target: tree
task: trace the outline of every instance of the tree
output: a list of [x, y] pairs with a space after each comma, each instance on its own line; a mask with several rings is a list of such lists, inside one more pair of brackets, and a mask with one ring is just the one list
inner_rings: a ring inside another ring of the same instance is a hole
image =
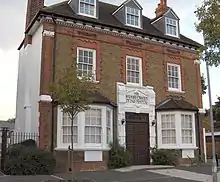
[[[73, 151], [74, 138], [73, 137], [73, 128], [74, 120], [79, 112], [82, 112], [88, 109], [93, 100], [93, 97], [92, 97], [94, 93], [97, 89], [97, 85], [93, 82], [90, 75], [84, 76], [83, 77], [83, 73], [80, 73], [76, 71], [76, 67], [74, 63], [71, 66], [65, 69], [61, 70], [59, 76], [56, 80], [51, 86], [51, 91], [53, 98], [53, 99], [61, 108], [63, 112], [67, 114], [70, 118], [71, 122], [71, 150]], [[79, 79], [79, 75], [81, 76]]]
[[220, 1], [218, 0], [203, 0], [203, 3], [199, 6], [195, 12], [195, 14], [198, 19], [198, 23], [196, 24], [196, 28], [198, 32], [202, 32], [204, 36], [204, 45], [201, 49], [201, 50], [204, 54], [203, 60], [204, 59], [210, 66], [214, 66], [213, 65], [217, 67], [220, 63]]
[[215, 101], [215, 105], [213, 107], [213, 116], [214, 120], [217, 120], [215, 121], [220, 122], [220, 97], [216, 98], [219, 100], [216, 102]]
[[202, 74], [201, 79], [202, 93], [203, 95], [206, 94], [207, 86], [205, 80], [204, 74]]
[[11, 123], [15, 123], [15, 118], [10, 118], [5, 122]]

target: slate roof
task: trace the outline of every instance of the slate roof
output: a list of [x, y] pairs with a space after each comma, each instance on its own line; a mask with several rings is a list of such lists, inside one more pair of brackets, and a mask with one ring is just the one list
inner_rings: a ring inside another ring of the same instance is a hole
[[113, 102], [106, 97], [101, 94], [101, 93], [97, 91], [93, 93], [92, 96], [93, 103], [100, 104], [105, 104], [110, 105], [114, 107], [118, 106], [117, 105], [117, 104]]
[[150, 36], [157, 38], [161, 38], [165, 39], [169, 41], [174, 41], [178, 43], [186, 44], [190, 46], [196, 47], [200, 47], [202, 45], [182, 35], [180, 35], [180, 39], [178, 38], [167, 36], [165, 35], [151, 24], [152, 20], [147, 17], [143, 16], [143, 29], [134, 28], [132, 27], [126, 26], [123, 24], [118, 20], [112, 14], [119, 6], [114, 5], [106, 3], [99, 1], [99, 14], [98, 19], [94, 18], [90, 18], [85, 16], [75, 14], [68, 4], [68, 0], [60, 3], [45, 7], [41, 10], [40, 10], [39, 14], [45, 14], [49, 15], [53, 14], [55, 16], [62, 17], [67, 19], [80, 20], [88, 23], [92, 23], [100, 25], [107, 26], [111, 28], [117, 28], [126, 31], [130, 31], [139, 34]]
[[158, 104], [156, 106], [156, 110], [159, 111], [173, 110], [177, 110], [194, 111], [198, 111], [198, 108], [187, 101], [184, 98], [180, 97], [170, 97], [172, 98], [168, 98], [164, 100]]

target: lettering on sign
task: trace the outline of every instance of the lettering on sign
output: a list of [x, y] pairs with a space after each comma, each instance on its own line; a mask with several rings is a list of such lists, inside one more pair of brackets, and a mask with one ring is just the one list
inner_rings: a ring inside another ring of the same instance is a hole
[[135, 92], [131, 95], [132, 94], [127, 94], [126, 97], [126, 103], [130, 103], [141, 104], [148, 104], [148, 97], [146, 96], [140, 95], [140, 93], [139, 92]]

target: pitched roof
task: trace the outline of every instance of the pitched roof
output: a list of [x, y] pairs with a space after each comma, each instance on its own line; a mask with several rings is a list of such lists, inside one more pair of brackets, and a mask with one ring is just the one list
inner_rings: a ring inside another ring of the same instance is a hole
[[92, 92], [92, 97], [93, 103], [100, 104], [105, 104], [110, 105], [114, 107], [118, 106], [117, 105], [117, 104], [113, 102], [99, 92], [97, 91], [93, 93]]
[[164, 100], [158, 104], [156, 106], [156, 110], [160, 111], [173, 110], [177, 110], [194, 111], [198, 111], [198, 108], [187, 101], [184, 98], [180, 97], [170, 97], [172, 98], [168, 98]]
[[200, 44], [180, 34], [180, 38], [177, 38], [164, 35], [164, 34], [151, 24], [152, 20], [147, 17], [143, 16], [143, 29], [141, 29], [130, 27], [125, 25], [115, 18], [112, 14], [119, 6], [114, 5], [106, 3], [99, 1], [99, 14], [98, 19], [94, 18], [91, 18], [74, 13], [70, 6], [69, 7], [68, 1], [65, 1], [51, 6], [46, 7], [41, 10], [40, 9], [40, 13], [47, 14], [52, 14], [56, 16], [62, 17], [67, 19], [67, 18], [75, 20], [79, 20], [100, 25], [107, 26], [111, 28], [117, 28], [122, 30], [129, 31], [140, 34], [150, 36], [157, 38], [160, 38], [171, 41], [174, 41], [178, 43], [186, 44], [190, 46], [198, 47], [202, 46]]

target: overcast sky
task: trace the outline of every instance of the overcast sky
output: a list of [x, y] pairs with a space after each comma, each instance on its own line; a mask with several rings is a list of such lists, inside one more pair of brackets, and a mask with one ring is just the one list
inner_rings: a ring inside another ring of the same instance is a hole
[[[17, 77], [18, 63], [18, 53], [17, 48], [21, 42], [23, 38], [23, 34], [24, 30], [26, 9], [27, 0], [0, 0], [0, 21], [1, 25], [0, 32], [0, 119], [7, 119], [15, 116], [16, 100]], [[202, 43], [202, 36], [195, 31], [194, 24], [196, 20], [194, 13], [196, 6], [203, 0], [168, 0], [168, 5], [173, 8], [176, 13], [180, 18], [180, 26], [181, 33], [201, 43]], [[220, 87], [219, 80], [216, 79], [220, 76], [220, 68], [212, 68], [210, 72], [211, 72], [211, 80], [213, 103], [216, 99], [217, 95], [220, 95]], [[143, 14], [151, 18], [155, 17], [154, 12], [156, 7], [159, 0], [139, 0], [139, 2], [143, 8]], [[64, 0], [45, 0], [45, 5], [50, 5], [58, 2], [62, 2]], [[118, 5], [124, 1], [122, 0], [105, 0], [105, 2], [110, 2]], [[203, 98], [203, 103], [205, 108], [208, 108], [208, 98], [206, 94]], [[206, 73], [205, 68], [203, 63], [201, 66], [201, 72]]]

